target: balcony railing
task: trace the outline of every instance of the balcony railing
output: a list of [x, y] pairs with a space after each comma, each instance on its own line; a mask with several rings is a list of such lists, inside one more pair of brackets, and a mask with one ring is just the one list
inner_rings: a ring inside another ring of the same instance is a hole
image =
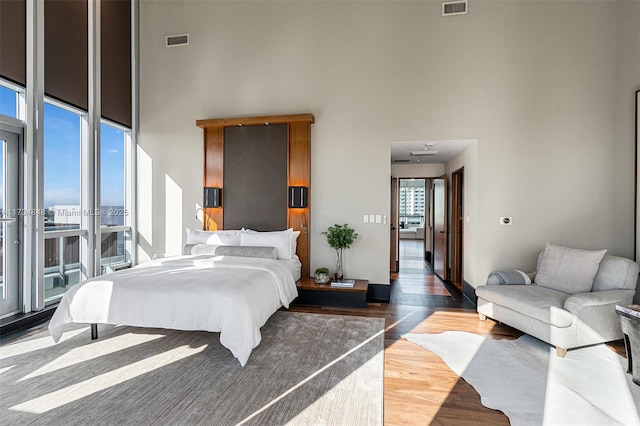
[[[80, 237], [86, 236], [86, 230], [78, 229], [77, 225], [69, 226], [48, 226], [45, 235], [44, 271], [45, 287], [45, 300], [57, 299], [73, 285], [79, 283], [81, 278], [80, 247]], [[130, 237], [130, 226], [107, 226], [101, 228], [101, 259], [102, 273], [117, 269], [129, 267], [131, 263], [129, 254], [126, 249], [126, 242]]]

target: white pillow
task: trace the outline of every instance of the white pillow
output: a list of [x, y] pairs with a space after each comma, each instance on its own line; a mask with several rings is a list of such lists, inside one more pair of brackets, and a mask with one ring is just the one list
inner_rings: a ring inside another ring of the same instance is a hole
[[240, 245], [240, 231], [238, 230], [205, 231], [201, 230], [193, 230], [188, 228], [186, 229], [187, 237], [186, 244], [198, 244], [221, 245]]
[[246, 231], [241, 233], [241, 241], [240, 245], [245, 246], [251, 246], [274, 247], [278, 250], [278, 258], [283, 259], [291, 259], [292, 255], [292, 239], [293, 229], [291, 228], [284, 231], [258, 232], [252, 231], [253, 232]]
[[297, 250], [297, 239], [300, 234], [300, 231], [294, 231], [292, 232], [291, 241], [291, 257], [293, 258], [297, 258], [296, 252]]
[[572, 294], [590, 292], [601, 261], [607, 250], [583, 250], [554, 245], [547, 243], [541, 259], [535, 281], [537, 285]]

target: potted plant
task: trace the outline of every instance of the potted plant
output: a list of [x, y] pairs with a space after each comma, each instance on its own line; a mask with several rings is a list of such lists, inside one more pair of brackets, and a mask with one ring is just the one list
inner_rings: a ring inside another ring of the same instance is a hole
[[340, 225], [336, 224], [330, 227], [325, 231], [321, 233], [327, 237], [327, 241], [330, 246], [336, 250], [337, 258], [337, 263], [335, 277], [338, 280], [342, 280], [343, 276], [342, 259], [343, 249], [349, 248], [358, 236], [354, 229], [348, 226], [348, 224]]
[[329, 273], [330, 273], [328, 268], [324, 267], [320, 267], [315, 270], [315, 282], [317, 283], [321, 283], [323, 284], [329, 282], [330, 277]]

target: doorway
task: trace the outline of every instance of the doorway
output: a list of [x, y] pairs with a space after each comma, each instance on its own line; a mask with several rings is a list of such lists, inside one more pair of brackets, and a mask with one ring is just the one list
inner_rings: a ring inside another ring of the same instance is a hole
[[0, 188], [2, 192], [0, 198], [0, 318], [7, 317], [22, 311], [22, 287], [20, 269], [20, 251], [19, 246], [21, 239], [20, 228], [20, 181], [21, 135], [4, 130], [0, 130]]

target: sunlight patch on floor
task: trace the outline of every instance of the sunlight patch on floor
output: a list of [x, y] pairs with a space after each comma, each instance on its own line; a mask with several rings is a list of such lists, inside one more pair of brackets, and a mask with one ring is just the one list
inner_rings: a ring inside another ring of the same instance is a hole
[[[618, 368], [594, 369], [593, 364], [582, 361], [586, 352], [579, 349], [570, 350], [565, 358], [557, 357], [555, 348], [550, 345], [548, 353], [548, 367], [544, 400], [545, 404], [543, 416], [545, 424], [569, 422], [568, 418], [562, 418], [568, 395], [578, 395], [578, 404], [572, 408], [591, 410], [595, 407], [612, 419], [612, 424], [640, 424], [640, 419], [633, 396], [629, 387], [636, 385], [628, 383], [625, 372], [626, 362]], [[601, 356], [600, 362], [611, 365], [611, 360]], [[602, 383], [600, 387], [594, 390], [590, 383]], [[590, 388], [593, 392], [585, 393]], [[613, 360], [614, 365], [620, 361]], [[615, 388], [615, 392], [610, 391]], [[579, 406], [584, 403], [584, 407]]]
[[40, 376], [68, 367], [108, 355], [114, 353], [164, 337], [165, 336], [157, 334], [149, 335], [128, 333], [123, 335], [96, 341], [86, 345], [72, 349], [44, 366], [22, 378], [18, 382]]
[[17, 365], [14, 365], [16, 364], [1, 368], [0, 369], [0, 375], [1, 375], [6, 372], [10, 370]]
[[242, 420], [235, 425], [238, 426], [245, 424], [278, 402], [302, 387], [316, 377], [320, 375], [339, 362], [380, 336], [384, 336], [384, 330], [379, 331], [353, 348], [335, 359], [316, 371], [312, 374], [287, 390], [267, 404]]
[[[30, 352], [47, 348], [56, 345], [51, 336], [47, 334], [43, 337], [32, 339], [11, 344], [11, 343], [1, 346], [0, 347], [0, 359], [4, 359], [25, 354]], [[88, 327], [85, 327], [67, 332], [66, 332], [61, 340], [61, 342], [88, 330]]]
[[[314, 413], [321, 412], [325, 413], [327, 417], [325, 419], [327, 425], [344, 423], [344, 413], [336, 412], [334, 408], [337, 402], [341, 400], [347, 400], [354, 398], [352, 385], [356, 383], [370, 382], [371, 373], [375, 368], [381, 364], [380, 358], [383, 357], [383, 352], [379, 352], [345, 377], [340, 380], [340, 383], [346, 382], [347, 386], [340, 387], [336, 384], [337, 389], [324, 393], [302, 410], [288, 422], [297, 425], [304, 425], [311, 424], [312, 419], [317, 421]], [[360, 413], [358, 418], [362, 421], [362, 424], [376, 424], [371, 421], [377, 417], [374, 412], [378, 405], [382, 408], [382, 399], [377, 401], [367, 401], [370, 405], [365, 413]], [[372, 417], [367, 419], [365, 415], [369, 415]], [[337, 418], [331, 419], [332, 414]]]
[[9, 408], [13, 410], [36, 414], [41, 414], [117, 385], [199, 353], [203, 351], [209, 345], [193, 348], [185, 345], [180, 347], [155, 355], [81, 382], [33, 399]]

